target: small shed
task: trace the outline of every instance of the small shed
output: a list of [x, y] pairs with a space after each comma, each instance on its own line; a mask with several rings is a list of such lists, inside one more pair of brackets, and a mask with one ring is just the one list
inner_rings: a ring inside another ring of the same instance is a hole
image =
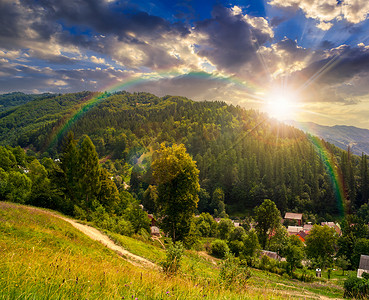
[[260, 255], [260, 257], [265, 256], [266, 256], [273, 259], [280, 261], [281, 261], [282, 257], [280, 256], [275, 252], [265, 250], [261, 250]]
[[160, 229], [156, 226], [152, 226], [150, 227], [151, 229], [151, 235], [156, 236], [160, 236]]
[[362, 278], [362, 274], [365, 273], [369, 273], [369, 255], [361, 255], [360, 260], [359, 267], [357, 272], [357, 276], [358, 278]]
[[302, 224], [302, 213], [296, 213], [286, 212], [284, 219], [287, 220], [297, 220], [298, 224], [298, 226], [301, 226]]

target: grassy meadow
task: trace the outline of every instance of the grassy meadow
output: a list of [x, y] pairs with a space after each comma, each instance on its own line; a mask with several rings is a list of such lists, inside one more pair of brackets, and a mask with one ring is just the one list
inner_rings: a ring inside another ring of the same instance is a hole
[[[159, 271], [134, 266], [103, 245], [90, 239], [66, 222], [38, 209], [6, 202], [0, 202], [0, 299], [302, 299], [317, 299], [321, 297], [342, 298], [342, 280], [335, 278], [330, 281], [324, 279], [318, 282], [306, 283], [258, 270], [251, 269], [252, 275], [245, 286], [223, 286], [219, 280], [219, 269], [216, 259], [209, 258], [206, 254], [193, 251], [186, 251], [183, 261], [181, 274], [170, 277]], [[126, 249], [133, 253], [144, 257], [157, 264], [165, 258], [165, 251], [155, 243], [110, 233], [111, 237]]]

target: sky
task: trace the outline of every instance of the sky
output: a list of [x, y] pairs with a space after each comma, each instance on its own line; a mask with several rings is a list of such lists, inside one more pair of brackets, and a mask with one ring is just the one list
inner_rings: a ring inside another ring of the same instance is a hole
[[171, 95], [184, 96], [194, 100], [219, 100], [235, 105], [267, 112], [275, 118], [314, 122], [324, 125], [351, 125], [369, 129], [369, 0], [249, 0], [245, 1], [159, 0], [116, 1], [110, 0], [0, 0], [0, 93], [19, 91], [27, 93], [66, 93], [86, 90], [95, 91], [114, 91], [119, 90], [151, 92], [158, 96]]

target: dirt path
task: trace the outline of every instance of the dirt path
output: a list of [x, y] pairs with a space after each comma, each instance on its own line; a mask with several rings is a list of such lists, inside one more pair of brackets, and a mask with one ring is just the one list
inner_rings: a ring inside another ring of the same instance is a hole
[[156, 269], [160, 269], [157, 265], [146, 259], [137, 255], [133, 254], [120, 246], [116, 245], [108, 236], [102, 233], [97, 229], [87, 225], [81, 224], [71, 219], [67, 218], [54, 214], [53, 215], [69, 223], [76, 228], [88, 236], [92, 239], [98, 241], [116, 252], [126, 260], [134, 265], [142, 267]]
[[101, 232], [95, 228], [87, 225], [81, 224], [73, 220], [54, 213], [49, 211], [43, 210], [36, 208], [31, 208], [61, 219], [69, 223], [77, 229], [88, 236], [92, 239], [99, 242], [103, 244], [107, 247], [113, 250], [117, 253], [124, 259], [132, 264], [136, 266], [147, 268], [155, 269], [159, 270], [160, 268], [159, 266], [144, 258], [134, 254], [128, 251], [120, 246], [116, 245], [109, 237]]

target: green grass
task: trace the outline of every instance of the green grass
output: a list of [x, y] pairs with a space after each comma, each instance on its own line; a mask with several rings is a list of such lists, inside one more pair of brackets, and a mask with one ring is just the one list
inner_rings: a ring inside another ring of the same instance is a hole
[[158, 263], [164, 260], [166, 256], [164, 250], [148, 242], [141, 241], [137, 239], [131, 237], [125, 236], [110, 232], [108, 234], [116, 243], [132, 253], [143, 257], [155, 263]]
[[[142, 299], [279, 299], [300, 298], [303, 291], [310, 293], [307, 298], [322, 295], [333, 297], [342, 297], [342, 290], [329, 282], [307, 284], [258, 270], [252, 270], [253, 275], [245, 286], [222, 286], [218, 281], [219, 267], [195, 251], [186, 251], [183, 260], [181, 273], [176, 276], [169, 277], [159, 271], [143, 269], [132, 265], [101, 244], [92, 240], [64, 221], [33, 208], [4, 202], [0, 202], [0, 299]], [[132, 238], [111, 234], [115, 239], [128, 250], [135, 254], [140, 255], [156, 263], [165, 259], [165, 250], [152, 244]]]

